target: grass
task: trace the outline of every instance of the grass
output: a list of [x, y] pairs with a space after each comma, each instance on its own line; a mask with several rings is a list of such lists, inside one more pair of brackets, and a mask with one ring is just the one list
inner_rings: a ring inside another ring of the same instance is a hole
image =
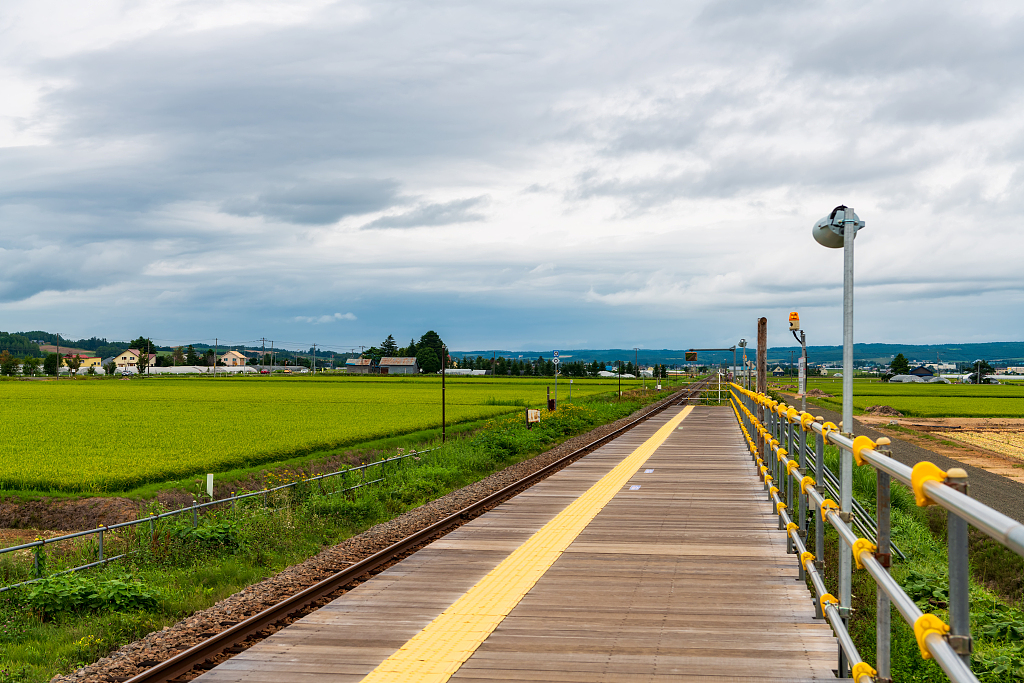
[[[1012, 384], [996, 385], [922, 384], [891, 384], [873, 380], [854, 379], [854, 414], [863, 414], [865, 408], [875, 405], [887, 405], [910, 417], [1024, 417], [1024, 386]], [[820, 405], [841, 410], [842, 404], [841, 394], [842, 390], [841, 380], [808, 379], [808, 391], [816, 389], [832, 394], [834, 398], [813, 398]], [[795, 383], [785, 382], [785, 386], [791, 390], [795, 389]]]
[[[0, 489], [9, 490], [99, 494], [128, 491], [146, 485], [202, 474], [249, 468], [333, 449], [430, 430], [441, 426], [440, 378], [318, 377], [272, 377], [174, 378], [119, 380], [84, 378], [75, 380], [7, 382], [0, 386], [6, 417], [0, 424]], [[552, 379], [481, 377], [446, 380], [446, 419], [449, 424], [472, 423], [523, 407], [543, 405]], [[618, 383], [606, 379], [574, 381], [574, 400], [615, 391]]]
[[[136, 550], [129, 560], [80, 573], [73, 583], [55, 581], [33, 593], [22, 589], [0, 594], [0, 681], [44, 681], [98, 659], [122, 645], [175, 622], [352, 535], [542, 451], [572, 436], [627, 415], [646, 403], [668, 394], [631, 392], [621, 398], [597, 397], [561, 406], [553, 413], [542, 412], [542, 422], [529, 431], [518, 414], [494, 417], [482, 429], [390, 470], [384, 483], [333, 497], [307, 485], [279, 492], [266, 510], [259, 500], [208, 515], [196, 531], [188, 519], [173, 518], [159, 526], [154, 541], [143, 528], [137, 534], [108, 539], [108, 553]], [[47, 552], [45, 567], [51, 573], [94, 556], [95, 547], [86, 542]], [[31, 577], [31, 555], [18, 558], [0, 560], [0, 575], [6, 584]], [[67, 595], [101, 589], [121, 597], [119, 609], [111, 599], [97, 609], [95, 602], [70, 605]]]

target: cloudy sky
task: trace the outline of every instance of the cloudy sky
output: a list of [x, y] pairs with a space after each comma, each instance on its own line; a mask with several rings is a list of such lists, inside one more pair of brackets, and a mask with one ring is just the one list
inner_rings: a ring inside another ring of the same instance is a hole
[[771, 344], [787, 344], [786, 313], [799, 310], [812, 345], [841, 342], [842, 253], [813, 243], [810, 226], [840, 202], [853, 206], [868, 225], [857, 239], [857, 341], [923, 343], [1024, 339], [1024, 175], [1024, 8], [1009, 2], [839, 2], [736, 0], [713, 2], [428, 2], [297, 0], [5, 0], [0, 6], [0, 330], [46, 329], [74, 337], [128, 338], [143, 334], [171, 342], [266, 339], [339, 348], [376, 343], [391, 332], [402, 342], [433, 327], [456, 349], [503, 349], [716, 346], [754, 337], [757, 316], [768, 316]]

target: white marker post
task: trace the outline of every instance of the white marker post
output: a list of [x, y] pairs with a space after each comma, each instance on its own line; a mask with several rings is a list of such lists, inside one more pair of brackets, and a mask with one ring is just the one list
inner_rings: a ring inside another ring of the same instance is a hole
[[557, 349], [553, 353], [554, 358], [553, 359], [555, 382], [555, 409], [557, 409], [558, 401], [557, 385], [558, 373], [559, 368], [558, 367], [559, 363], [560, 363]]

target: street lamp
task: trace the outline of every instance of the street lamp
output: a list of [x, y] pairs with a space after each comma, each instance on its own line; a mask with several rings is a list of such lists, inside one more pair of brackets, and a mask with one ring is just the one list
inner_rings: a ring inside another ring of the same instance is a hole
[[[852, 435], [853, 423], [852, 407], [853, 379], [853, 294], [854, 272], [854, 240], [858, 231], [866, 224], [861, 221], [852, 208], [841, 205], [834, 208], [830, 214], [816, 222], [812, 229], [812, 235], [819, 244], [828, 248], [844, 248], [843, 340], [843, 381], [842, 432]], [[848, 547], [841, 543], [840, 562], [840, 613], [845, 622], [849, 618], [851, 603], [852, 554]], [[844, 518], [849, 518], [852, 506], [852, 453], [840, 448], [841, 458], [840, 487], [841, 491], [840, 508]], [[840, 650], [840, 675], [844, 677], [847, 666], [844, 654]]]
[[[749, 391], [749, 369], [747, 365], [747, 361], [746, 352], [747, 342], [745, 338], [738, 341], [738, 346], [743, 349], [743, 366], [746, 371], [746, 387]], [[735, 368], [735, 359], [734, 361], [734, 370]]]

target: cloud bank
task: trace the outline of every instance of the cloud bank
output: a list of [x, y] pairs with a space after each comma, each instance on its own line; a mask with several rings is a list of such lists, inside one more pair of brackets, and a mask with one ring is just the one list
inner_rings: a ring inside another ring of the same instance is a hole
[[799, 309], [813, 344], [840, 340], [841, 256], [810, 240], [810, 225], [838, 203], [853, 205], [868, 224], [857, 240], [857, 340], [917, 343], [1024, 339], [1024, 282], [1019, 275], [1024, 236], [1016, 226], [1024, 155], [1023, 88], [1018, 73], [1024, 50], [1024, 16], [1016, 6], [996, 2], [810, 3], [799, 0], [629, 4], [621, 2], [451, 5], [401, 2], [173, 1], [139, 4], [11, 1], [1, 8], [0, 111], [0, 309], [7, 329], [53, 329], [80, 336], [252, 339], [303, 336], [311, 323], [337, 347], [439, 330], [453, 348], [711, 346], [751, 337], [757, 316], [770, 316], [771, 344], [785, 343], [785, 313]]

